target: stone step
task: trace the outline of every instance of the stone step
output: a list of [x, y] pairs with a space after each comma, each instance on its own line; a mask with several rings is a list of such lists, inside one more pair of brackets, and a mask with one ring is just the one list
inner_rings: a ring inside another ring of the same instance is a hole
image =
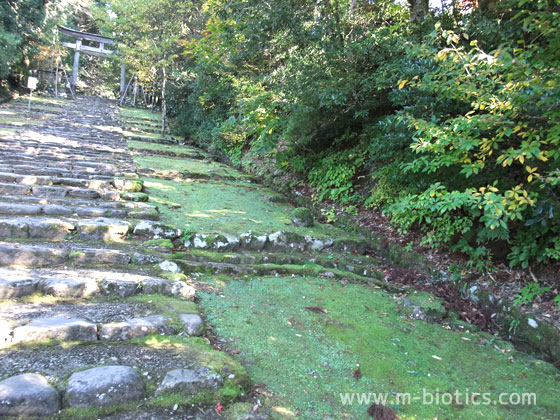
[[9, 172], [0, 172], [0, 183], [11, 183], [24, 185], [53, 186], [62, 186], [98, 190], [117, 189], [120, 191], [129, 191], [138, 192], [143, 190], [143, 182], [137, 178], [117, 178], [109, 180], [83, 179], [72, 177], [62, 177], [39, 175], [25, 175]]
[[156, 207], [150, 207], [137, 209], [98, 207], [92, 207], [91, 203], [87, 206], [73, 206], [49, 204], [34, 204], [16, 203], [8, 201], [4, 201], [4, 197], [2, 197], [3, 202], [0, 202], [0, 215], [23, 216], [39, 216], [43, 215], [54, 216], [74, 216], [84, 218], [115, 218], [119, 219], [129, 218], [144, 219], [156, 221], [159, 220], [159, 214]]
[[184, 261], [198, 263], [222, 263], [242, 266], [277, 265], [299, 266], [310, 265], [315, 265], [330, 269], [341, 270], [360, 275], [367, 276], [376, 271], [379, 267], [379, 263], [374, 257], [360, 256], [349, 254], [338, 254], [331, 256], [315, 253], [273, 253], [264, 251], [258, 252], [242, 252], [234, 253], [228, 252], [220, 253], [194, 250], [190, 252], [179, 252], [174, 254], [171, 259], [174, 261]]
[[[65, 299], [82, 299], [100, 295], [102, 296], [113, 295], [123, 298], [143, 293], [148, 294], [158, 293], [162, 295], [176, 297], [184, 299], [192, 299], [196, 291], [193, 286], [181, 280], [171, 280], [147, 275], [128, 272], [79, 269], [28, 269], [0, 267], [0, 300], [15, 299], [39, 293]], [[49, 309], [55, 310], [56, 306]], [[21, 314], [20, 310], [16, 311]]]
[[106, 266], [119, 267], [126, 266], [131, 263], [134, 253], [120, 250], [101, 248], [92, 248], [65, 243], [56, 244], [50, 243], [33, 245], [4, 242], [0, 242], [0, 266], [19, 267], [39, 267], [74, 266], [78, 267], [91, 266]]
[[85, 206], [90, 206], [94, 205], [99, 208], [116, 209], [143, 210], [148, 210], [157, 209], [157, 206], [152, 205], [142, 202], [114, 201], [107, 201], [97, 200], [93, 202], [89, 200], [84, 200], [69, 198], [45, 198], [29, 196], [19, 196], [3, 195], [1, 197], [3, 202], [10, 203], [36, 204], [66, 206], [73, 208]]
[[99, 199], [107, 201], [116, 201], [120, 200], [120, 192], [108, 190], [103, 191], [98, 191], [94, 189], [86, 188], [63, 187], [55, 186], [37, 186], [21, 184], [17, 184], [0, 182], [0, 195], [14, 195], [31, 196], [48, 199], [53, 198], [67, 198], [96, 200]]
[[120, 176], [125, 176], [123, 172], [104, 170], [100, 170], [96, 168], [81, 168], [83, 167], [74, 168], [69, 165], [51, 165], [48, 163], [40, 167], [32, 164], [24, 164], [20, 163], [10, 165], [0, 164], [0, 171], [10, 173], [18, 173], [24, 175], [33, 175], [54, 176], [70, 178], [73, 177], [79, 177], [87, 179], [111, 179]]
[[336, 269], [325, 267], [315, 264], [292, 265], [288, 264], [235, 264], [209, 261], [204, 263], [187, 261], [183, 261], [173, 260], [180, 268], [182, 273], [201, 273], [224, 274], [236, 276], [243, 275], [270, 276], [288, 275], [301, 276], [317, 276], [338, 279], [359, 281], [367, 283], [370, 282], [377, 284], [384, 278], [384, 274], [377, 270], [367, 269], [352, 272], [342, 269]]
[[104, 180], [89, 179], [69, 178], [40, 175], [33, 175], [4, 172], [0, 172], [0, 183], [11, 183], [27, 185], [60, 186], [66, 186], [95, 189], [106, 189], [114, 187], [111, 182]]

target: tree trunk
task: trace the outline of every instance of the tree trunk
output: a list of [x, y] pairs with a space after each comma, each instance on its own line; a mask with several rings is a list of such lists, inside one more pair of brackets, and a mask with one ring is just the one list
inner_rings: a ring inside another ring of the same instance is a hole
[[163, 67], [162, 72], [163, 78], [162, 82], [161, 97], [162, 103], [161, 116], [162, 124], [161, 122], [162, 128], [161, 127], [162, 132], [162, 136], [165, 132], [165, 128], [166, 108], [166, 99], [165, 95], [166, 83], [166, 71], [165, 67]]
[[409, 5], [410, 9], [410, 23], [416, 23], [421, 22], [428, 13], [429, 11], [429, 0], [408, 0]]

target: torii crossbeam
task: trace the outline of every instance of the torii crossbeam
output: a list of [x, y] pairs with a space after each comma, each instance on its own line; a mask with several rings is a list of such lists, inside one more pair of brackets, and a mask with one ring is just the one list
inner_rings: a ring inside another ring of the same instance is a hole
[[[107, 58], [114, 54], [114, 51], [105, 49], [105, 45], [115, 45], [113, 38], [91, 33], [78, 31], [67, 27], [59, 26], [59, 32], [62, 34], [75, 39], [75, 43], [63, 42], [63, 46], [74, 49], [75, 50], [71, 84], [72, 91], [75, 92], [76, 85], [78, 80], [79, 58], [81, 52], [90, 55], [98, 57]], [[123, 89], [124, 79], [124, 64], [121, 65], [121, 93]], [[99, 44], [96, 46], [83, 45], [84, 40]]]

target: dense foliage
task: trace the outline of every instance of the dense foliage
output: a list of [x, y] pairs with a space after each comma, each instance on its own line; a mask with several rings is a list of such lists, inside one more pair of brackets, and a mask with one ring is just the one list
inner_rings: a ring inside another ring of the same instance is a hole
[[227, 153], [233, 161], [250, 168], [257, 159], [306, 177], [320, 200], [332, 200], [352, 209], [363, 205], [383, 209], [402, 230], [417, 228], [424, 232], [427, 244], [451, 246], [470, 255], [473, 262], [483, 264], [495, 253], [521, 265], [560, 259], [559, 76], [559, 3], [554, 0], [481, 2], [479, 9], [470, 2], [456, 2], [430, 14], [387, 0], [368, 2], [333, 0], [326, 2], [282, 0], [270, 4], [251, 0], [209, 0], [204, 4], [207, 19], [202, 37], [192, 39], [186, 49], [189, 54], [184, 66], [175, 72], [171, 88], [173, 111], [187, 134], [205, 146]]

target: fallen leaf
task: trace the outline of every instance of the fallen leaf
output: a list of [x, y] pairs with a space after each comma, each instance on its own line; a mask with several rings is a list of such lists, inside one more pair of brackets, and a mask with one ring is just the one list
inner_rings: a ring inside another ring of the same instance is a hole
[[352, 374], [353, 377], [357, 380], [361, 379], [362, 376], [360, 368], [359, 368], [355, 370]]
[[306, 306], [305, 308], [308, 310], [313, 311], [311, 312], [322, 313], [326, 314], [329, 312], [325, 309], [320, 307], [312, 306]]

